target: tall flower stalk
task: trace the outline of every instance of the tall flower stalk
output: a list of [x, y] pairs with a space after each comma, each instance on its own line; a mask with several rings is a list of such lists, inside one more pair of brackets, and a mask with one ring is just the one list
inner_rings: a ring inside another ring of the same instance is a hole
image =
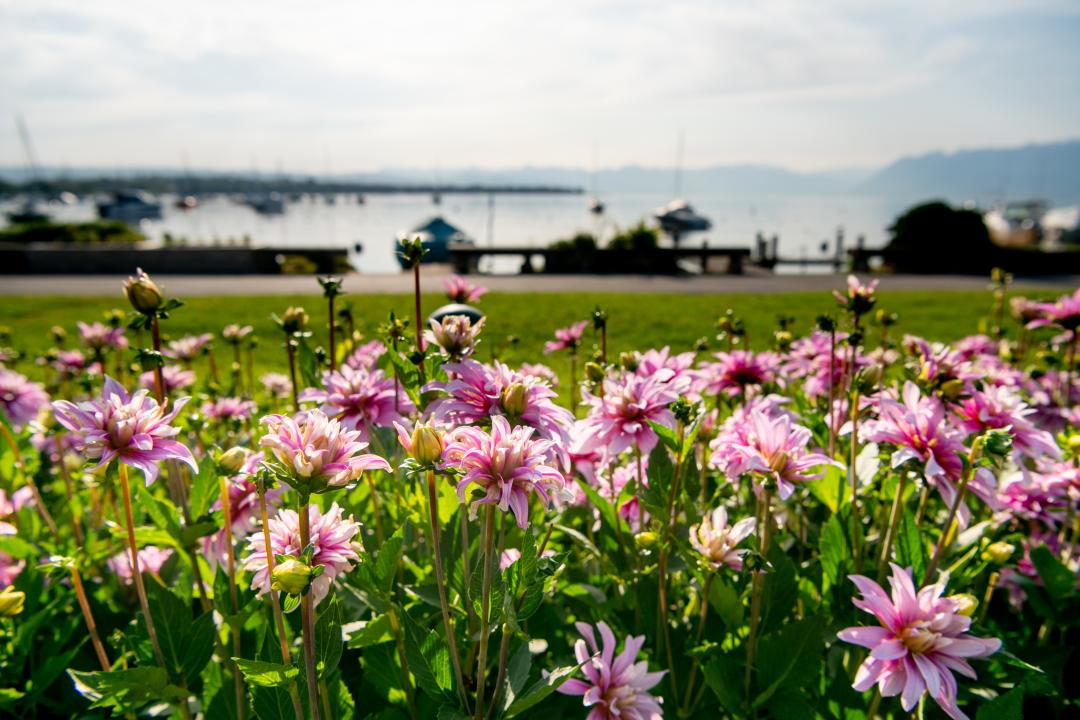
[[482, 549], [484, 553], [483, 562], [485, 563], [482, 578], [480, 630], [476, 676], [476, 702], [473, 716], [474, 720], [481, 720], [483, 715], [488, 647], [490, 631], [491, 586], [493, 569], [497, 561], [497, 555], [494, 550], [494, 537], [495, 505], [488, 505], [485, 509], [483, 524]]

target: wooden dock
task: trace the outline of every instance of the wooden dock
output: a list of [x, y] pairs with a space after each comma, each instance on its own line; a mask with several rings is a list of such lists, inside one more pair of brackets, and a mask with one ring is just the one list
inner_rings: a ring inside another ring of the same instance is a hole
[[[457, 274], [476, 273], [481, 257], [517, 257], [521, 259], [521, 272], [525, 274], [536, 272], [567, 274], [581, 273], [594, 274], [679, 274], [679, 260], [698, 260], [703, 274], [722, 274], [741, 275], [751, 258], [752, 251], [745, 247], [711, 247], [707, 245], [699, 247], [654, 248], [644, 251], [597, 249], [584, 254], [572, 250], [522, 246], [514, 247], [481, 247], [470, 244], [450, 244], [449, 249], [450, 260]], [[538, 259], [543, 259], [543, 268], [537, 271], [533, 263]]]

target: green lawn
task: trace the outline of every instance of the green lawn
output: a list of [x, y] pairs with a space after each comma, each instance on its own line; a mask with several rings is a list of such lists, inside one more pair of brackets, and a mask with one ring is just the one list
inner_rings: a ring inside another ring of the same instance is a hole
[[[717, 317], [730, 307], [744, 321], [751, 347], [760, 349], [768, 346], [779, 314], [795, 317], [794, 332], [807, 332], [819, 314], [836, 311], [836, 303], [829, 293], [798, 293], [754, 296], [742, 295], [518, 294], [490, 293], [478, 305], [489, 315], [478, 357], [488, 359], [494, 351], [508, 363], [546, 361], [563, 376], [569, 371], [565, 353], [545, 359], [541, 354], [544, 341], [550, 338], [554, 329], [588, 317], [598, 303], [609, 315], [609, 352], [615, 358], [620, 351], [670, 345], [674, 351], [689, 350], [697, 339], [706, 335], [716, 348], [714, 323]], [[211, 332], [217, 334], [228, 323], [252, 324], [261, 340], [256, 356], [256, 372], [285, 368], [280, 333], [269, 317], [293, 304], [303, 305], [311, 316], [315, 343], [326, 342], [326, 307], [321, 297], [195, 297], [162, 324], [164, 336], [177, 337], [190, 333]], [[991, 296], [987, 291], [880, 292], [878, 306], [899, 314], [900, 321], [893, 334], [914, 333], [934, 340], [951, 340], [979, 331], [990, 311]], [[69, 345], [77, 343], [76, 320], [97, 321], [111, 308], [128, 308], [118, 288], [118, 298], [0, 297], [0, 325], [11, 329], [10, 345], [32, 357], [52, 346], [48, 329], [56, 324], [69, 330]], [[353, 308], [358, 328], [370, 339], [391, 310], [411, 319], [412, 296], [379, 295], [375, 296], [349, 295], [344, 298]], [[443, 303], [443, 296], [424, 296], [423, 311], [428, 313]], [[19, 363], [23, 372], [33, 372], [29, 361]], [[224, 359], [226, 350], [219, 340], [217, 354]], [[590, 329], [586, 336], [586, 350], [594, 337]], [[876, 339], [878, 328], [872, 327], [870, 340]], [[515, 336], [519, 342], [509, 345], [507, 336]]]

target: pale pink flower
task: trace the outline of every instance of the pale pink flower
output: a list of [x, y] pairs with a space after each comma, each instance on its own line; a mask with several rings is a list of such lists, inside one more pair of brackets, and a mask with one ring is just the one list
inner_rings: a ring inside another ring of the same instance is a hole
[[588, 324], [588, 321], [582, 321], [573, 324], [565, 328], [557, 329], [554, 334], [557, 340], [545, 342], [544, 354], [548, 354], [561, 350], [570, 350], [573, 355], [580, 344], [584, 331]]
[[320, 410], [329, 417], [336, 419], [346, 428], [359, 431], [361, 441], [369, 441], [370, 427], [389, 427], [396, 421], [402, 420], [402, 413], [411, 414], [415, 409], [411, 401], [402, 394], [395, 409], [395, 389], [393, 380], [387, 377], [381, 369], [358, 369], [347, 365], [343, 365], [336, 371], [324, 373], [322, 380], [324, 388], [308, 388], [302, 392], [299, 399], [303, 402], [320, 402]]
[[21, 430], [23, 426], [36, 418], [43, 408], [48, 407], [49, 397], [41, 384], [28, 380], [25, 376], [13, 371], [0, 368], [0, 408], [16, 431]]
[[[314, 549], [310, 567], [324, 567], [323, 573], [311, 581], [310, 592], [316, 605], [327, 596], [335, 579], [353, 569], [354, 563], [359, 562], [358, 545], [353, 541], [361, 528], [352, 516], [345, 518], [341, 507], [334, 503], [324, 515], [315, 504], [308, 507], [309, 516], [310, 542]], [[297, 510], [283, 509], [268, 521], [271, 550], [272, 554], [299, 558], [304, 549], [300, 544], [299, 517]], [[248, 538], [248, 553], [243, 564], [244, 570], [254, 573], [250, 587], [261, 596], [270, 590], [270, 579], [263, 532], [260, 528]]]
[[59, 350], [52, 362], [52, 367], [58, 374], [60, 380], [67, 380], [79, 377], [88, 371], [97, 372], [99, 367], [95, 364], [91, 369], [84, 355], [80, 351], [74, 350]]
[[968, 336], [957, 341], [953, 344], [955, 352], [962, 358], [966, 360], [971, 360], [981, 356], [986, 356], [997, 358], [999, 349], [998, 343], [987, 336], [981, 335], [976, 335]]
[[753, 517], [744, 518], [733, 525], [728, 525], [728, 515], [726, 507], [721, 505], [705, 515], [700, 524], [691, 527], [689, 539], [692, 546], [713, 570], [717, 570], [725, 566], [737, 572], [742, 570], [743, 556], [749, 551], [745, 549], [735, 550], [736, 546], [747, 537], [754, 533], [755, 521]]
[[[173, 550], [160, 548], [155, 546], [145, 546], [137, 552], [140, 570], [144, 574], [158, 575], [164, 565], [173, 554]], [[109, 558], [106, 563], [111, 572], [125, 585], [131, 585], [133, 581], [130, 552], [126, 550]]]
[[863, 693], [876, 683], [883, 697], [901, 696], [901, 705], [905, 711], [911, 711], [926, 692], [953, 720], [967, 720], [957, 704], [957, 686], [953, 671], [971, 678], [977, 677], [967, 658], [988, 656], [1000, 650], [1001, 640], [980, 638], [968, 634], [972, 619], [960, 613], [961, 605], [954, 597], [942, 597], [947, 577], [916, 592], [910, 571], [892, 564], [891, 597], [874, 581], [859, 575], [849, 576], [863, 597], [852, 600], [855, 606], [875, 616], [881, 627], [851, 627], [837, 633], [840, 640], [870, 649], [871, 653], [858, 670], [853, 687]]
[[997, 499], [1000, 512], [997, 517], [1003, 521], [1022, 520], [1029, 522], [1038, 522], [1053, 529], [1066, 519], [1070, 504], [1067, 483], [1062, 482], [1063, 477], [1059, 474], [1024, 471], [1018, 471], [1003, 478]]
[[104, 467], [114, 459], [143, 471], [147, 485], [153, 483], [159, 472], [158, 462], [172, 458], [185, 463], [197, 472], [197, 466], [190, 449], [173, 438], [181, 431], [170, 424], [189, 399], [184, 397], [175, 401], [169, 413], [142, 389], [132, 396], [112, 378], [106, 376], [102, 394], [98, 400], [76, 404], [66, 400], [53, 402], [54, 413], [58, 422], [70, 432], [78, 452], [88, 459], [99, 459], [95, 469]]
[[230, 421], [239, 422], [246, 421], [256, 409], [256, 404], [252, 401], [234, 397], [222, 397], [215, 400], [204, 403], [201, 409], [202, 414], [208, 418], [219, 421]]
[[763, 386], [778, 381], [777, 366], [777, 357], [772, 353], [755, 353], [744, 350], [736, 350], [729, 353], [725, 352], [715, 353], [718, 362], [701, 363], [694, 386], [695, 391], [706, 397], [723, 396], [729, 398], [751, 395], [761, 390]]
[[671, 354], [669, 346], [665, 346], [659, 350], [651, 349], [645, 352], [636, 354], [636, 373], [643, 376], [650, 376], [662, 370], [670, 370], [676, 376], [693, 374], [692, 369], [696, 356], [694, 352], [688, 352], [677, 354]]
[[469, 504], [470, 517], [475, 518], [479, 505], [493, 504], [501, 511], [512, 511], [520, 528], [528, 527], [528, 494], [534, 491], [546, 506], [550, 504], [549, 490], [561, 490], [565, 483], [562, 473], [549, 465], [550, 441], [532, 439], [534, 429], [526, 426], [511, 428], [504, 416], [493, 416], [490, 433], [475, 427], [460, 427], [451, 434], [443, 454], [445, 466], [464, 473], [456, 488], [462, 503], [466, 503], [469, 486], [476, 485], [485, 495]]
[[942, 343], [931, 343], [914, 335], [906, 335], [903, 340], [904, 349], [912, 356], [917, 376], [920, 380], [940, 386], [942, 384], [951, 380], [957, 380], [963, 383], [979, 379], [979, 374], [963, 354]]
[[[850, 349], [843, 344], [847, 337], [847, 333], [835, 332], [835, 345], [831, 342], [829, 333], [815, 331], [809, 336], [795, 340], [784, 358], [779, 370], [786, 379], [791, 380], [803, 379], [802, 394], [811, 399], [829, 396], [830, 380], [835, 395], [841, 395], [847, 383], [847, 374], [852, 361]], [[871, 358], [858, 351], [854, 355], [855, 372], [871, 364]], [[830, 364], [830, 348], [834, 353]]]
[[557, 374], [547, 365], [540, 363], [523, 363], [518, 370], [518, 374], [529, 377], [533, 377], [546, 383], [553, 388], [559, 387], [559, 379]]
[[[262, 451], [248, 452], [239, 473], [227, 479], [227, 488], [231, 518], [231, 532], [234, 543], [254, 532], [258, 529], [261, 512], [256, 483], [251, 480], [264, 458]], [[228, 547], [226, 535], [224, 528], [213, 534], [203, 538], [203, 550], [212, 567], [224, 561], [231, 548]], [[273, 487], [266, 490], [265, 496], [268, 509], [275, 509], [281, 504], [283, 491], [282, 487]], [[224, 509], [220, 497], [210, 507], [214, 510]]]
[[1072, 294], [1062, 296], [1052, 303], [1037, 303], [1033, 309], [1038, 316], [1026, 325], [1030, 329], [1051, 325], [1055, 325], [1063, 328], [1073, 335], [1080, 326], [1080, 287]]
[[230, 343], [237, 344], [254, 331], [251, 325], [242, 326], [235, 324], [229, 324], [222, 329], [222, 338]]
[[449, 357], [454, 360], [459, 360], [473, 354], [477, 345], [480, 341], [479, 336], [483, 328], [484, 317], [474, 324], [469, 317], [462, 315], [450, 315], [443, 318], [441, 322], [430, 320], [430, 328], [424, 332], [424, 339], [428, 345], [436, 345]]
[[208, 332], [198, 336], [186, 336], [169, 342], [162, 354], [170, 358], [183, 361], [189, 363], [196, 359], [213, 339], [213, 335]]
[[832, 291], [834, 296], [841, 307], [856, 315], [862, 315], [871, 310], [876, 301], [875, 292], [879, 281], [875, 279], [863, 285], [853, 273], [847, 276], [847, 293], [843, 294], [837, 290]]
[[356, 348], [349, 357], [345, 360], [344, 364], [356, 369], [364, 369], [370, 371], [375, 369], [380, 357], [386, 353], [387, 349], [384, 343], [378, 340], [372, 340]]
[[261, 438], [260, 445], [270, 450], [282, 470], [297, 484], [313, 492], [322, 492], [328, 489], [346, 487], [357, 481], [364, 471], [378, 469], [390, 472], [391, 468], [385, 459], [373, 454], [362, 454], [368, 444], [360, 440], [360, 432], [346, 429], [336, 420], [329, 418], [319, 410], [311, 410], [295, 418], [282, 415], [268, 415], [260, 421], [268, 427], [268, 433]]
[[291, 394], [292, 385], [290, 379], [285, 374], [269, 372], [260, 376], [260, 381], [268, 393], [272, 396], [278, 398], [285, 398]]
[[453, 273], [450, 277], [444, 280], [444, 285], [447, 296], [452, 302], [465, 304], [475, 302], [488, 291], [487, 288], [473, 285], [463, 278]]
[[[807, 447], [812, 437], [810, 430], [794, 423], [789, 415], [781, 413], [771, 417], [758, 409], [753, 409], [743, 421], [746, 425], [735, 436], [742, 436], [728, 449], [730, 453], [713, 461], [726, 464], [726, 473], [733, 479], [741, 475], [750, 473], [757, 477], [775, 482], [780, 500], [788, 498], [794, 491], [796, 486], [822, 477], [828, 464], [843, 468], [842, 464], [819, 451], [810, 451]], [[713, 444], [722, 444], [719, 436]]]
[[[167, 365], [162, 368], [162, 375], [163, 389], [166, 395], [189, 387], [195, 384], [196, 376], [195, 372], [178, 365]], [[155, 390], [155, 375], [153, 371], [146, 371], [139, 376], [139, 386], [149, 390]]]
[[586, 623], [578, 622], [574, 624], [583, 639], [576, 640], [574, 648], [577, 660], [586, 679], [571, 678], [558, 688], [559, 694], [583, 696], [583, 707], [592, 708], [586, 720], [659, 720], [662, 716], [662, 698], [653, 696], [648, 692], [662, 680], [667, 671], [649, 672], [647, 661], [635, 662], [645, 640], [645, 636], [626, 636], [621, 654], [615, 657], [617, 646], [615, 635], [606, 623], [600, 621], [596, 626], [602, 641], [602, 647], [597, 644], [593, 627]]
[[126, 349], [129, 345], [124, 329], [119, 327], [114, 328], [99, 322], [88, 324], [80, 321], [77, 324], [81, 340], [86, 347], [92, 350], [99, 351], [109, 348], [120, 350]]
[[1037, 459], [1043, 457], [1060, 458], [1061, 452], [1050, 433], [1035, 426], [1030, 418], [1036, 411], [1025, 403], [1016, 391], [1007, 387], [992, 387], [984, 390], [974, 390], [970, 396], [960, 401], [954, 411], [961, 428], [969, 434], [979, 434], [991, 429], [1007, 429], [1012, 436], [1015, 455]]
[[580, 428], [583, 433], [579, 450], [585, 452], [600, 448], [605, 462], [633, 447], [643, 455], [648, 455], [657, 444], [658, 437], [649, 425], [649, 421], [671, 428], [675, 427], [676, 421], [668, 406], [679, 398], [678, 385], [669, 382], [674, 376], [672, 370], [664, 370], [647, 377], [625, 372], [621, 377], [608, 376], [604, 379], [602, 396], [588, 399], [591, 407], [585, 421]]

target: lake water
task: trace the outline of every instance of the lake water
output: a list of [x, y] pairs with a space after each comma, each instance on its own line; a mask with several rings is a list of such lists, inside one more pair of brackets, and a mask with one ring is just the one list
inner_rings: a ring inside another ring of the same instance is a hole
[[[250, 235], [253, 244], [287, 247], [363, 247], [363, 252], [351, 256], [352, 265], [362, 272], [383, 273], [399, 271], [394, 256], [397, 233], [412, 229], [439, 214], [482, 245], [541, 247], [584, 230], [606, 239], [617, 230], [650, 217], [652, 211], [671, 200], [665, 193], [611, 193], [601, 197], [607, 208], [602, 216], [590, 215], [583, 195], [520, 195], [446, 194], [437, 206], [428, 194], [368, 195], [361, 205], [354, 195], [338, 195], [331, 204], [321, 194], [286, 203], [286, 213], [275, 216], [259, 215], [250, 208], [222, 195], [204, 200], [195, 210], [176, 209], [174, 197], [162, 196], [164, 218], [159, 221], [144, 221], [141, 229], [151, 239], [161, 239], [166, 233], [187, 238], [191, 244], [211, 244]], [[832, 240], [842, 227], [850, 248], [858, 235], [865, 235], [867, 247], [882, 246], [887, 240], [887, 226], [910, 204], [862, 195], [780, 196], [741, 198], [705, 192], [687, 197], [697, 212], [713, 220], [712, 230], [690, 235], [683, 243], [689, 247], [706, 241], [712, 246], [752, 246], [757, 232], [779, 236], [780, 256], [787, 258], [818, 258], [832, 253]], [[93, 201], [85, 199], [76, 204], [52, 206], [49, 211], [56, 221], [90, 220], [97, 216]], [[517, 262], [507, 257], [505, 265], [480, 269], [512, 272]], [[830, 241], [827, 253], [821, 252], [822, 241]]]

